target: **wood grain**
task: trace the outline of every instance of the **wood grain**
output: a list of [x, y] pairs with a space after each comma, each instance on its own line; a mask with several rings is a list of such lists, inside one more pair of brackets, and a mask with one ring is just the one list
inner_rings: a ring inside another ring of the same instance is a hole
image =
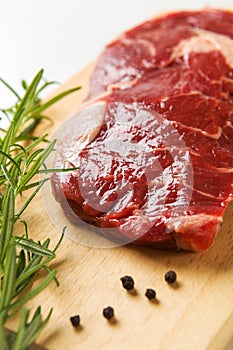
[[[182, 350], [223, 349], [233, 336], [233, 204], [227, 210], [222, 229], [211, 248], [206, 253], [174, 252], [164, 252], [132, 245], [109, 249], [98, 249], [82, 246], [65, 237], [57, 255], [56, 264], [60, 287], [56, 287], [53, 282], [31, 305], [34, 307], [41, 303], [45, 314], [52, 306], [54, 310], [50, 323], [38, 340], [39, 344], [51, 350], [130, 349], [164, 350], [171, 349]], [[82, 84], [83, 89], [52, 107], [50, 113], [54, 120], [54, 126], [50, 127], [45, 123], [39, 131], [53, 131], [69, 116], [76, 110], [87, 93], [88, 79], [93, 66], [92, 64], [62, 86], [59, 90]], [[39, 197], [25, 214], [25, 218], [30, 224], [31, 234], [38, 239], [42, 240], [50, 236], [54, 246], [59, 238], [59, 233], [49, 219]], [[137, 289], [132, 295], [121, 287], [120, 277], [126, 274], [133, 275]], [[174, 269], [178, 276], [178, 283], [174, 288], [166, 284], [163, 276], [168, 269]], [[110, 304], [115, 308], [116, 322], [110, 323], [102, 317], [102, 309]], [[146, 288], [155, 288], [158, 298], [158, 302], [150, 302], [144, 296]], [[72, 327], [68, 318], [75, 314], [80, 314], [82, 326], [75, 331]], [[15, 319], [8, 326], [14, 329]]]

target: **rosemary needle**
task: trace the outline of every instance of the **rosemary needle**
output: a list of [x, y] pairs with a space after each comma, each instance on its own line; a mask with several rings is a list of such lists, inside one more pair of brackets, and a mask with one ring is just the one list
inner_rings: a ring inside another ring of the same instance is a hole
[[[55, 82], [44, 82], [43, 77], [43, 69], [37, 74], [29, 85], [24, 81], [21, 82], [25, 93], [22, 97], [6, 82], [0, 77], [0, 82], [16, 97], [16, 103], [8, 109], [1, 109], [2, 115], [11, 122], [7, 130], [1, 129], [0, 148], [0, 340], [1, 350], [27, 350], [48, 322], [53, 309], [43, 318], [40, 305], [34, 312], [24, 306], [27, 302], [43, 291], [53, 279], [58, 285], [56, 270], [52, 270], [47, 264], [55, 258], [55, 253], [62, 239], [51, 251], [49, 238], [42, 242], [36, 242], [29, 236], [27, 223], [23, 218], [24, 211], [35, 197], [46, 180], [40, 181], [34, 179], [41, 172], [48, 173], [58, 171], [71, 171], [72, 169], [63, 170], [51, 169], [40, 170], [46, 159], [53, 150], [55, 145], [55, 140], [48, 142], [48, 134], [38, 137], [33, 134], [35, 127], [44, 119], [50, 119], [44, 113], [47, 108], [66, 96], [80, 89], [79, 87], [65, 91], [43, 103], [40, 98], [41, 91]], [[17, 332], [9, 334], [5, 329], [6, 323], [11, 316], [18, 314], [19, 323]], [[37, 273], [42, 269], [48, 272], [46, 276], [36, 287], [32, 287], [31, 283]], [[31, 189], [30, 194], [25, 196], [25, 201], [16, 213], [16, 201], [18, 196]], [[22, 233], [14, 229], [16, 221], [22, 221]], [[30, 285], [30, 291], [24, 292]]]

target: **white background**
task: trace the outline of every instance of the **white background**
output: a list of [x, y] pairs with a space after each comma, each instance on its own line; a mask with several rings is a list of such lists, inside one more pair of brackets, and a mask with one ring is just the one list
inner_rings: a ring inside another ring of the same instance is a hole
[[[192, 2], [188, 1], [156, 0], [59, 0], [0, 0], [0, 76], [14, 86], [18, 86], [21, 79], [30, 80], [40, 68], [44, 68], [46, 78], [50, 80], [58, 80], [62, 82], [67, 79], [97, 57], [104, 46], [124, 30], [163, 11], [175, 9], [187, 9], [204, 8], [204, 6], [233, 8], [233, 0], [197, 0]], [[12, 101], [7, 90], [0, 86], [0, 108], [5, 107]]]

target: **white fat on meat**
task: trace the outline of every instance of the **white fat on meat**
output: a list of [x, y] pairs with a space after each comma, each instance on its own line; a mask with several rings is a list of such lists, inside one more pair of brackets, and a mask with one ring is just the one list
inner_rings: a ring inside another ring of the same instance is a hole
[[196, 214], [198, 215], [185, 216], [181, 216], [176, 218], [172, 218], [168, 219], [167, 224], [167, 231], [171, 232], [176, 242], [177, 247], [181, 249], [188, 250], [198, 250], [194, 243], [189, 241], [186, 242], [187, 233], [193, 234], [191, 233], [195, 231], [195, 237], [198, 237], [198, 235], [203, 236], [203, 230], [202, 226], [208, 224], [209, 222], [214, 234], [212, 235], [215, 236], [220, 229], [222, 221], [224, 220], [220, 217], [204, 214]]
[[175, 60], [180, 57], [184, 57], [184, 60], [189, 58], [190, 53], [207, 53], [213, 51], [220, 51], [224, 57], [228, 65], [233, 68], [233, 40], [226, 36], [211, 32], [206, 30], [197, 29], [193, 31], [195, 35], [190, 38], [182, 40], [174, 49], [172, 55], [172, 59]]
[[103, 124], [104, 116], [105, 102], [100, 102], [97, 104], [91, 105], [90, 107], [82, 110], [67, 120], [57, 132], [54, 136], [57, 140], [57, 151], [55, 165], [58, 164], [58, 165], [63, 164], [63, 168], [68, 168], [72, 166], [79, 166], [78, 156], [81, 151], [90, 143], [95, 139], [99, 132]]

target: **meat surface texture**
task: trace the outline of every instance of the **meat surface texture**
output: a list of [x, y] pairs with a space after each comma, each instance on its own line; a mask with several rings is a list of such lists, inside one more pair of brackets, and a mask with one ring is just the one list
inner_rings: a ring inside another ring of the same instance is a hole
[[100, 56], [90, 80], [90, 92], [84, 108], [78, 115], [73, 117], [59, 140], [55, 163], [55, 167], [62, 168], [74, 166], [80, 169], [67, 173], [55, 173], [52, 178], [53, 194], [62, 207], [67, 217], [74, 223], [87, 222], [100, 233], [112, 239], [166, 249], [183, 249], [201, 251], [207, 249], [213, 241], [221, 225], [226, 207], [233, 197], [233, 13], [227, 11], [206, 9], [202, 11], [172, 13], [146, 22], [124, 33], [106, 47]]

